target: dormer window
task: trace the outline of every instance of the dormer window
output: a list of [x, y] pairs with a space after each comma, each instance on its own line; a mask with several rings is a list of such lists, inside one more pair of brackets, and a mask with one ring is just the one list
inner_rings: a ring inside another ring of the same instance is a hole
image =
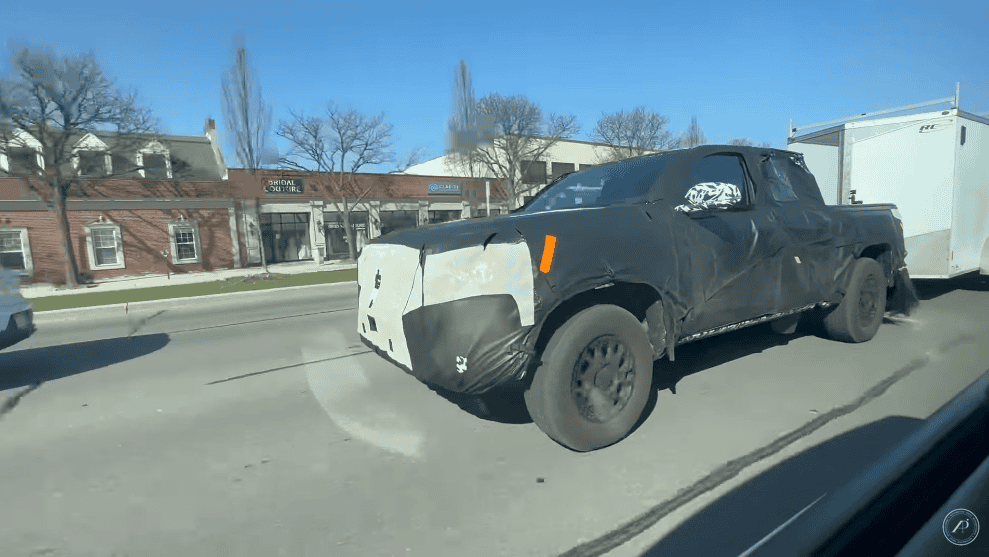
[[168, 167], [166, 158], [163, 154], [149, 153], [144, 153], [143, 158], [145, 177], [148, 179], [165, 179], [169, 178]]
[[39, 172], [39, 154], [33, 149], [26, 147], [14, 147], [9, 149], [7, 153], [8, 171], [12, 174], [35, 173]]
[[145, 179], [152, 180], [172, 179], [172, 169], [168, 149], [159, 141], [153, 140], [137, 153], [137, 158], [138, 164], [143, 168], [139, 172]]
[[20, 129], [14, 129], [11, 135], [7, 141], [0, 141], [0, 170], [13, 174], [40, 174], [45, 167], [42, 155], [42, 145], [38, 140], [28, 133]]
[[106, 161], [106, 153], [95, 151], [79, 151], [78, 155], [79, 159], [79, 165], [78, 167], [80, 176], [95, 177], [104, 176], [107, 174]]

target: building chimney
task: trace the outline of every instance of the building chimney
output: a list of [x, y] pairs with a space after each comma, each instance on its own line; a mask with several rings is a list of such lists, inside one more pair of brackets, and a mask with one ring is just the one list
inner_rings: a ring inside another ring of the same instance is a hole
[[228, 180], [228, 172], [223, 157], [220, 143], [214, 120], [211, 118], [207, 118], [205, 124], [205, 136], [209, 139], [217, 162], [221, 170], [222, 180]]

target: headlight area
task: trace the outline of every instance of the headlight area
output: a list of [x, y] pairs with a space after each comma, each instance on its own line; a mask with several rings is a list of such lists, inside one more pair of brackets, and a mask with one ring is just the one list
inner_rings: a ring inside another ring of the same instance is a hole
[[532, 257], [528, 245], [523, 241], [518, 243], [480, 245], [427, 255], [424, 260], [425, 268], [423, 272], [422, 293], [419, 300], [411, 299], [407, 311], [411, 311], [419, 307], [433, 305], [480, 296], [509, 295], [517, 304], [521, 326], [531, 326], [534, 322], [534, 293]]

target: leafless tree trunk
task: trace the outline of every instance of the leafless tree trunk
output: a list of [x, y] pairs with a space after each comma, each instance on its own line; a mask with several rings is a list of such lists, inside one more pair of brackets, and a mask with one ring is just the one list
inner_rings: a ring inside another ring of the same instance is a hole
[[464, 60], [461, 60], [456, 72], [454, 85], [453, 108], [448, 127], [449, 139], [448, 151], [455, 166], [470, 178], [479, 176], [480, 167], [476, 152], [477, 144], [481, 141], [478, 117], [478, 109], [471, 78], [470, 69]]
[[61, 195], [56, 195], [53, 200], [54, 202], [54, 215], [57, 229], [60, 239], [65, 259], [65, 267], [66, 285], [71, 288], [78, 286], [78, 282], [77, 278], [79, 274], [77, 262], [71, 240], [70, 227], [66, 206], [66, 197]]
[[[26, 168], [12, 169], [11, 175], [21, 178], [28, 188], [39, 196], [54, 215], [65, 257], [66, 285], [75, 288], [79, 283], [79, 271], [73, 248], [67, 212], [70, 192], [78, 196], [88, 188], [115, 177], [131, 175], [144, 169], [136, 163], [135, 153], [154, 139], [157, 124], [148, 111], [138, 106], [136, 95], [123, 93], [115, 89], [96, 62], [93, 53], [61, 59], [49, 50], [32, 51], [25, 48], [12, 52], [11, 64], [16, 74], [15, 80], [0, 80], [0, 154], [12, 156], [27, 149]], [[94, 160], [99, 162], [99, 170], [91, 172], [84, 168], [79, 141], [88, 133], [94, 133], [107, 148], [95, 152]], [[107, 157], [112, 162], [109, 168], [105, 163]]]
[[707, 142], [706, 137], [698, 124], [696, 116], [693, 116], [689, 127], [683, 133], [679, 142], [681, 147], [690, 148], [705, 144]]
[[[278, 154], [268, 143], [271, 130], [271, 107], [263, 101], [260, 87], [248, 58], [246, 48], [241, 46], [236, 49], [235, 61], [222, 83], [222, 101], [228, 131], [234, 142], [237, 161], [246, 170], [256, 177], [258, 169], [278, 161]], [[263, 272], [267, 275], [268, 269], [263, 236], [259, 226], [258, 233], [259, 247]], [[260, 211], [260, 201], [258, 197], [257, 206]]]

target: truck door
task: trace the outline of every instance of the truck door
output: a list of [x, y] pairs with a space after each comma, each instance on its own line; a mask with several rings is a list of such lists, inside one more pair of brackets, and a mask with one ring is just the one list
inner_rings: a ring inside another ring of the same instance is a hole
[[[734, 153], [721, 153], [705, 156], [695, 167], [683, 194], [683, 203], [675, 208], [681, 215], [683, 241], [680, 254], [680, 280], [690, 284], [694, 299], [687, 301], [692, 305], [684, 324], [684, 334], [691, 334], [761, 316], [775, 311], [780, 283], [780, 252], [784, 246], [773, 208], [755, 202], [755, 186], [742, 158]], [[736, 187], [741, 198], [735, 203], [704, 203], [703, 197], [724, 197], [724, 191], [733, 191], [729, 186]]]
[[837, 262], [836, 247], [836, 228], [838, 224], [833, 221], [832, 214], [825, 205], [813, 178], [800, 159], [775, 152], [761, 157], [759, 172], [766, 190], [763, 202], [770, 207], [785, 240], [781, 261], [781, 282], [784, 287], [780, 288], [777, 303], [780, 312], [827, 300], [834, 287], [834, 270]]

